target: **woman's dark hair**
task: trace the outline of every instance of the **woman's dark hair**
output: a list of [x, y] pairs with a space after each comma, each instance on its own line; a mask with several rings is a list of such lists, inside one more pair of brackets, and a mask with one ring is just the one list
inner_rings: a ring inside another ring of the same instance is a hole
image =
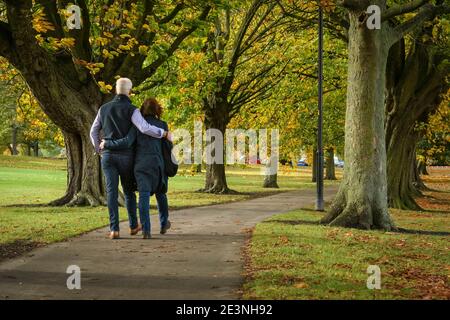
[[149, 98], [145, 100], [140, 109], [141, 113], [144, 117], [149, 116], [153, 116], [160, 120], [161, 117], [163, 112], [163, 108], [155, 98]]

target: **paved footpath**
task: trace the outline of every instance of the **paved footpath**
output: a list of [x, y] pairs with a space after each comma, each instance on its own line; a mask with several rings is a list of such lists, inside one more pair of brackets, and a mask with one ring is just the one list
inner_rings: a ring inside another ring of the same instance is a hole
[[[242, 276], [243, 264], [241, 250], [246, 238], [245, 229], [253, 227], [257, 223], [275, 214], [286, 212], [314, 204], [315, 190], [306, 190], [279, 194], [245, 201], [174, 211], [171, 216], [172, 228], [166, 236], [159, 235], [157, 217], [152, 215], [152, 222], [154, 238], [150, 240], [144, 240], [139, 236], [128, 236], [128, 224], [121, 223], [122, 239], [113, 241], [106, 238], [107, 228], [102, 228], [66, 241], [39, 248], [21, 257], [5, 261], [0, 264], [0, 299], [236, 299], [243, 280]], [[81, 269], [81, 290], [68, 290], [66, 284], [69, 275], [66, 271], [69, 265], [78, 265]], [[336, 189], [327, 187], [324, 198], [330, 201]]]

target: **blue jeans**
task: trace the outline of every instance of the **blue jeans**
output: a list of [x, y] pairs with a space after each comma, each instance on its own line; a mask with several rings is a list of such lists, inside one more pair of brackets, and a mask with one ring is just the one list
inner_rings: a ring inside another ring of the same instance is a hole
[[[143, 232], [148, 232], [149, 234], [151, 229], [150, 214], [150, 192], [139, 192], [139, 209], [140, 219], [142, 226]], [[160, 228], [164, 227], [167, 223], [168, 219], [168, 204], [167, 195], [164, 193], [157, 193], [156, 196], [158, 207], [160, 223]]]
[[134, 173], [133, 169], [134, 163], [134, 158], [133, 154], [124, 153], [124, 154], [104, 152], [101, 161], [102, 167], [106, 182], [107, 202], [110, 220], [110, 231], [119, 231], [119, 220], [118, 197], [119, 176], [125, 198], [125, 203], [128, 213], [130, 228], [136, 228], [138, 224], [137, 220], [136, 197], [134, 189]]

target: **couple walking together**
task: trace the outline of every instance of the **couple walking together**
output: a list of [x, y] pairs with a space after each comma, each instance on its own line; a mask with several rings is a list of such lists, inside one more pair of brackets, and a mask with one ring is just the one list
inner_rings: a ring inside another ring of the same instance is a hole
[[[118, 193], [119, 178], [122, 185], [130, 228], [130, 235], [135, 235], [142, 231], [144, 240], [151, 238], [150, 207], [150, 197], [155, 193], [157, 201], [160, 223], [160, 233], [165, 234], [170, 227], [167, 196], [168, 182], [163, 156], [163, 143], [170, 144], [172, 139], [166, 122], [161, 120], [163, 108], [154, 98], [146, 99], [139, 111], [132, 103], [130, 97], [133, 82], [126, 78], [119, 78], [116, 83], [116, 95], [114, 99], [100, 108], [90, 131], [91, 141], [97, 153], [101, 155], [101, 163], [106, 183], [107, 200], [110, 222], [110, 239], [120, 239], [119, 228]], [[139, 200], [137, 205], [136, 196], [136, 187], [139, 192]], [[140, 224], [137, 218], [137, 206], [139, 210]]]

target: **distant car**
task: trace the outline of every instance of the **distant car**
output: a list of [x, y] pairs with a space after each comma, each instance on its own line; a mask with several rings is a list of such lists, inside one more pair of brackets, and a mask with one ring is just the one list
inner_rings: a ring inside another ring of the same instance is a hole
[[343, 168], [344, 166], [344, 161], [340, 160], [337, 156], [334, 156], [334, 162], [335, 166], [339, 168]]
[[261, 160], [257, 157], [250, 157], [248, 160], [247, 164], [250, 164], [252, 165], [259, 164], [257, 165], [261, 164]]
[[344, 161], [340, 160], [336, 161], [335, 162], [335, 166], [339, 168], [343, 168], [344, 166]]
[[307, 164], [305, 160], [300, 160], [297, 162], [297, 166], [300, 167], [304, 167], [309, 166], [308, 163]]

